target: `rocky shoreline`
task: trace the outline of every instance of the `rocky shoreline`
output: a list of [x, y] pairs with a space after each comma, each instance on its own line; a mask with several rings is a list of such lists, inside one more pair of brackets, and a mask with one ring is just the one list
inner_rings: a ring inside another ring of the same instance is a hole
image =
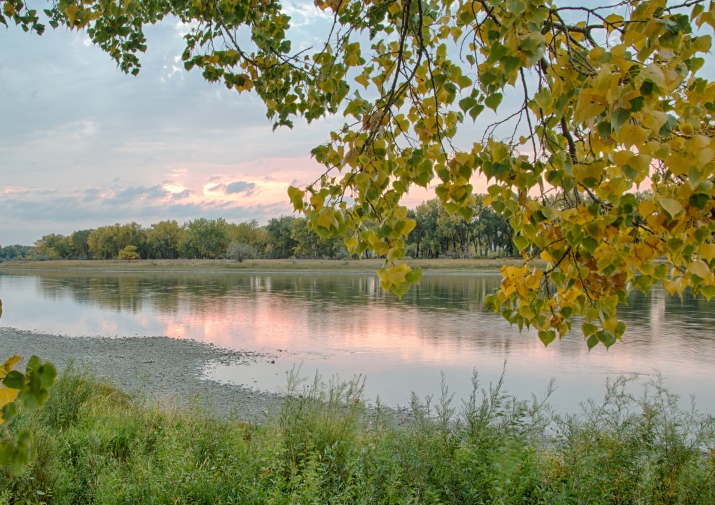
[[132, 393], [145, 394], [164, 400], [181, 402], [197, 399], [206, 409], [222, 417], [234, 414], [245, 420], [262, 421], [282, 404], [282, 395], [257, 391], [237, 385], [223, 384], [203, 378], [203, 373], [207, 363], [236, 364], [249, 364], [258, 360], [269, 358], [266, 354], [228, 350], [209, 344], [166, 337], [141, 337], [119, 338], [95, 337], [71, 337], [26, 331], [0, 326], [0, 361], [12, 355], [19, 355], [25, 358], [19, 367], [32, 355], [37, 355], [43, 359], [54, 363], [61, 372], [70, 363], [80, 367], [88, 366], [100, 377], [105, 378], [122, 390]]

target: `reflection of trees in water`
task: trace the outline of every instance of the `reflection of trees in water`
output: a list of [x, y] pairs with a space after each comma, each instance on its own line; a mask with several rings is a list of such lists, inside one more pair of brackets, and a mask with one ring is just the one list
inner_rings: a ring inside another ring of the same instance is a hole
[[[310, 302], [316, 311], [323, 309], [328, 305], [368, 305], [374, 303], [383, 303], [389, 306], [401, 305], [428, 310], [461, 310], [469, 312], [483, 312], [484, 297], [498, 288], [500, 277], [495, 275], [427, 275], [407, 293], [401, 302], [395, 297], [382, 291], [376, 276], [365, 274], [327, 274], [323, 273], [269, 274], [114, 273], [114, 274], [47, 272], [37, 276], [43, 296], [54, 299], [70, 297], [80, 304], [92, 304], [109, 310], [137, 312], [148, 309], [164, 314], [177, 314], [182, 305], [192, 312], [219, 313], [234, 305], [238, 299], [246, 300], [269, 294]], [[655, 286], [648, 297], [636, 290], [628, 296], [629, 306], [620, 312], [630, 328], [649, 328], [641, 337], [648, 339], [659, 334], [662, 328], [675, 321], [686, 326], [697, 326], [702, 331], [713, 335], [715, 301], [709, 302], [686, 291], [681, 298], [668, 296], [660, 286]]]
[[40, 289], [45, 297], [56, 299], [69, 296], [80, 304], [90, 304], [120, 312], [128, 311], [135, 313], [139, 312], [143, 309], [145, 300], [141, 278], [120, 276], [70, 275], [54, 273], [38, 275]]
[[168, 282], [155, 282], [153, 279], [131, 274], [116, 274], [70, 273], [44, 273], [38, 276], [39, 285], [43, 296], [54, 299], [70, 297], [79, 304], [89, 304], [113, 311], [138, 313], [148, 307], [163, 313], [172, 313], [177, 311], [179, 291], [174, 283]]
[[668, 295], [662, 286], [654, 286], [648, 296], [640, 292], [632, 292], [628, 297], [629, 307], [622, 310], [623, 317], [627, 324], [627, 330], [623, 340], [637, 346], [646, 355], [660, 348], [666, 353], [672, 353], [674, 358], [688, 355], [696, 356], [700, 359], [710, 359], [715, 356], [715, 350], [712, 345], [715, 335], [715, 300], [708, 302], [703, 296], [693, 296], [689, 290], [684, 292], [682, 298]]
[[[407, 329], [437, 349], [440, 341], [449, 341], [487, 354], [504, 356], [534, 351], [541, 345], [534, 332], [520, 334], [516, 327], [510, 327], [499, 315], [486, 312], [483, 307], [484, 297], [498, 287], [500, 279], [498, 275], [428, 275], [400, 301], [381, 290], [376, 276], [365, 274], [300, 273], [295, 274], [275, 273], [248, 274], [242, 273], [74, 273], [48, 272], [36, 276], [41, 296], [59, 301], [70, 298], [79, 304], [96, 306], [106, 310], [138, 314], [151, 312], [174, 317], [190, 314], [198, 316], [197, 322], [235, 319], [243, 324], [267, 324], [270, 332], [272, 317], [289, 319], [290, 310], [298, 309], [309, 328], [330, 329], [330, 335], [359, 335], [374, 316], [387, 339]], [[700, 359], [715, 359], [715, 348], [710, 344], [715, 337], [715, 304], [685, 292], [682, 301], [677, 297], [669, 297], [661, 287], [655, 287], [648, 297], [636, 291], [629, 296], [629, 305], [619, 312], [628, 324], [622, 357], [636, 351], [640, 357], [693, 355]], [[584, 354], [585, 345], [579, 331], [580, 321], [575, 321], [571, 334], [563, 341], [552, 343], [559, 355], [570, 358]], [[259, 312], [263, 318], [254, 319]], [[606, 352], [598, 348], [595, 353]]]
[[677, 320], [686, 323], [695, 318], [703, 329], [715, 329], [715, 319], [709, 316], [715, 310], [715, 300], [710, 302], [702, 296], [693, 296], [690, 290], [686, 290], [681, 298], [677, 296], [671, 296], [666, 293], [662, 286], [654, 286], [648, 296], [638, 291], [631, 292], [628, 297], [628, 309], [623, 311], [624, 319], [628, 322], [659, 327], [670, 320]]
[[53, 299], [69, 297], [82, 304], [92, 304], [108, 310], [138, 312], [146, 308], [164, 314], [176, 314], [184, 303], [192, 312], [217, 312], [236, 302], [234, 298], [254, 298], [268, 292], [314, 303], [318, 308], [327, 304], [352, 305], [365, 305], [377, 302], [392, 305], [400, 304], [427, 309], [457, 309], [477, 312], [483, 310], [484, 297], [498, 287], [499, 276], [450, 275], [440, 276], [427, 276], [401, 300], [382, 291], [376, 276], [365, 274], [244, 274], [120, 273], [46, 272], [38, 276], [42, 296]]

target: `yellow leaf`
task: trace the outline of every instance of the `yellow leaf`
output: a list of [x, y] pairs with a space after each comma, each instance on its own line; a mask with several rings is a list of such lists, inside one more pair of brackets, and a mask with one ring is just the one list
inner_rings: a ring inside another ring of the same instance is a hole
[[633, 123], [630, 123], [623, 125], [618, 134], [618, 141], [620, 142], [629, 148], [633, 146], [641, 146], [649, 136], [649, 131]]
[[683, 135], [688, 136], [693, 136], [694, 134], [694, 130], [693, 126], [689, 123], [684, 123], [680, 125], [679, 126], [679, 130]]
[[710, 278], [713, 275], [708, 266], [704, 261], [700, 260], [696, 260], [688, 265], [687, 270], [691, 274], [695, 275], [701, 279], [706, 280]]
[[344, 242], [349, 252], [355, 250], [358, 245], [359, 241], [356, 237], [348, 237], [344, 239]]
[[715, 244], [710, 243], [706, 243], [701, 245], [698, 249], [698, 253], [704, 260], [708, 262], [712, 261], [715, 256]]
[[676, 200], [668, 198], [662, 198], [659, 203], [663, 209], [669, 216], [671, 220], [675, 219], [678, 215], [682, 213], [684, 209], [680, 203]]
[[15, 364], [22, 360], [22, 357], [16, 355], [7, 359], [0, 368], [0, 379], [2, 379], [11, 371], [12, 371]]
[[328, 230], [330, 230], [334, 225], [337, 229], [336, 223], [333, 212], [329, 210], [321, 213], [317, 218], [315, 222], [319, 226]]
[[2, 408], [6, 405], [13, 402], [17, 397], [19, 393], [19, 390], [4, 387], [0, 387], [0, 425], [5, 421], [2, 418]]
[[663, 70], [656, 64], [652, 63], [641, 70], [641, 75], [647, 79], [653, 82], [662, 92], [666, 92], [668, 88]]
[[606, 26], [608, 33], [611, 33], [613, 29], [617, 28], [623, 24], [624, 18], [616, 14], [611, 14], [604, 18], [604, 25]]
[[364, 74], [366, 73], [362, 73], [354, 78], [354, 80], [360, 84], [365, 88], [367, 88], [369, 84], [368, 77]]
[[80, 8], [73, 4], [71, 4], [67, 6], [68, 7], [64, 11], [69, 21], [70, 27], [74, 26], [75, 22], [77, 19], [77, 14], [80, 10]]

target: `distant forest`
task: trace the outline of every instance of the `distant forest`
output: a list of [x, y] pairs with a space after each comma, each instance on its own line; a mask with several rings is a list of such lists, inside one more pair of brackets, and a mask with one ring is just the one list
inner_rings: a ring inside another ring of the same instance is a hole
[[[349, 255], [341, 237], [322, 239], [310, 228], [305, 218], [284, 216], [270, 220], [266, 226], [260, 226], [255, 220], [236, 224], [222, 219], [209, 219], [201, 218], [181, 224], [174, 220], [161, 221], [145, 228], [135, 222], [102, 226], [96, 229], [78, 230], [67, 236], [53, 233], [42, 237], [33, 246], [11, 245], [0, 248], [0, 260], [97, 259], [137, 258], [146, 259], [233, 259], [238, 261], [260, 258], [324, 258], [347, 259]], [[409, 256], [413, 258], [459, 258], [511, 256], [515, 254], [511, 226], [491, 209], [479, 204], [473, 217], [468, 221], [456, 213], [450, 216], [437, 197], [409, 210], [409, 216], [417, 222], [407, 242]]]

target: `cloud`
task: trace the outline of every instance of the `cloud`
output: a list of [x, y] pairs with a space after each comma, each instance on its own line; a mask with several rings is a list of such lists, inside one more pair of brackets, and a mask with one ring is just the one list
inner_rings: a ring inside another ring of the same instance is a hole
[[225, 194], [237, 194], [244, 193], [248, 195], [252, 194], [255, 188], [256, 188], [256, 184], [252, 182], [241, 181], [238, 181], [227, 184], [225, 187]]
[[186, 198], [187, 198], [193, 193], [190, 189], [185, 189], [185, 190], [175, 193], [172, 194], [171, 199], [174, 200], [180, 200]]
[[111, 202], [112, 204], [123, 203], [129, 203], [137, 200], [158, 199], [164, 198], [171, 195], [170, 193], [160, 185], [154, 185], [149, 187], [141, 186], [135, 186], [124, 189], [112, 195], [108, 195], [103, 200], [104, 203]]
[[[244, 196], [252, 196], [257, 188], [257, 184], [255, 182], [245, 181], [233, 181], [235, 182], [211, 184], [205, 186], [204, 191], [207, 194], [218, 194], [233, 195], [244, 194]], [[220, 180], [220, 176], [213, 176], [209, 179], [211, 182]], [[270, 183], [271, 179], [265, 179]]]

